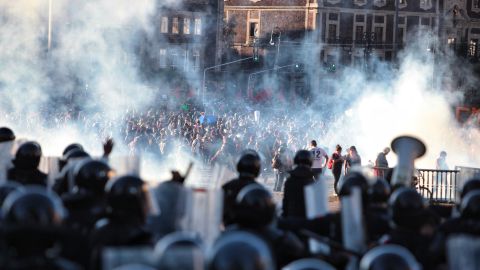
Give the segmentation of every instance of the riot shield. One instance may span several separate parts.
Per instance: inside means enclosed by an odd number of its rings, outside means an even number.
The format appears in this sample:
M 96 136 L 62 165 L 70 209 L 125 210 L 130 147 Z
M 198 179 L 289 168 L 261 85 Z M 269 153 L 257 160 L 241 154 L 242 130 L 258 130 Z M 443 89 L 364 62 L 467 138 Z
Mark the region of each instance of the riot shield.
M 335 270 L 335 267 L 324 261 L 317 259 L 311 258 L 307 258 L 305 259 L 301 259 L 293 262 L 289 264 L 282 268 L 282 270 L 307 270 L 305 269 L 312 270 Z
M 365 225 L 362 207 L 361 191 L 359 187 L 352 187 L 351 195 L 341 197 L 341 218 L 342 234 L 343 244 L 345 248 L 362 254 L 366 249 L 366 234 Z M 352 257 L 346 269 L 358 269 L 358 259 Z
M 117 176 L 118 175 L 131 175 L 139 177 L 140 176 L 141 160 L 140 156 L 116 156 L 109 158 L 108 164 L 115 170 Z
M 328 213 L 328 199 L 327 188 L 325 179 L 321 177 L 320 181 L 317 181 L 312 184 L 305 186 L 304 189 L 306 213 L 308 219 L 314 219 L 319 217 L 324 216 Z M 312 253 L 315 254 L 319 253 L 324 254 L 330 254 L 330 247 L 323 243 L 317 241 L 313 239 L 309 239 L 309 248 Z
M 40 162 L 38 169 L 44 173 L 48 175 L 48 186 L 52 186 L 55 179 L 58 175 L 60 171 L 59 170 L 59 162 L 60 158 L 58 157 L 48 157 L 42 156 Z
M 210 247 L 219 234 L 222 222 L 223 200 L 223 190 L 217 189 L 189 188 L 187 193 L 186 206 L 186 213 L 182 222 L 182 227 L 184 230 L 198 233 L 204 241 L 207 247 Z
M 170 270 L 184 269 L 199 270 L 203 270 L 206 264 L 205 260 L 205 251 L 200 238 L 195 233 L 187 232 L 174 232 L 162 238 L 156 245 L 154 251 L 155 264 L 159 269 Z
M 187 211 L 188 196 L 189 190 L 180 183 L 172 181 L 168 181 L 161 183 L 156 187 L 151 190 L 153 204 L 156 208 L 159 214 L 153 217 L 150 221 L 153 230 L 159 235 L 165 235 L 182 229 L 182 222 L 185 218 Z
M 480 269 L 480 238 L 468 235 L 455 235 L 447 238 L 447 258 L 449 269 L 456 269 L 469 270 Z

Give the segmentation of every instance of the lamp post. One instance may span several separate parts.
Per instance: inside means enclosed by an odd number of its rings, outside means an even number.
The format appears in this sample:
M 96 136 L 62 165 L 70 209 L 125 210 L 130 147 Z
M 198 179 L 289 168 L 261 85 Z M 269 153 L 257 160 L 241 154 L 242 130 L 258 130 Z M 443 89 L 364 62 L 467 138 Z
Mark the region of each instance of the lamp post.
M 281 33 L 280 29 L 278 27 L 274 27 L 276 28 L 272 29 L 271 37 L 270 41 L 270 45 L 275 45 L 275 42 L 273 40 L 274 36 L 273 38 L 274 30 L 276 30 L 278 32 L 278 36 L 277 51 L 275 59 L 274 67 L 277 68 L 278 68 L 278 60 L 280 51 Z
M 369 61 L 370 55 L 372 51 L 372 44 L 375 42 L 376 38 L 376 33 L 374 32 L 364 32 L 363 34 L 364 52 L 364 67 L 367 68 L 367 65 Z
M 207 71 L 215 68 L 232 64 L 248 60 L 255 58 L 253 56 L 251 57 L 244 58 L 229 62 L 217 65 L 212 66 L 205 68 L 203 73 L 202 90 L 202 103 L 205 110 L 205 92 L 206 88 L 205 84 L 206 80 L 206 73 Z
M 52 0 L 49 0 L 48 11 L 48 21 L 47 46 L 47 51 L 50 51 L 51 47 L 52 39 Z

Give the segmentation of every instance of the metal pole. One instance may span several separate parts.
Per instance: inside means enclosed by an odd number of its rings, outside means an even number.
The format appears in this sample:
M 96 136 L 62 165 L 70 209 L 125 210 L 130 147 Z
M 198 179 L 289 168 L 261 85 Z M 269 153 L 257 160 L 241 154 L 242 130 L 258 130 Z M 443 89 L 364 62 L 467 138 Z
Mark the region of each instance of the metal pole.
M 394 20 L 393 39 L 393 53 L 392 60 L 396 60 L 397 52 L 397 47 L 398 29 L 398 24 L 399 6 L 399 0 L 395 0 L 395 13 Z
M 295 65 L 297 64 L 290 64 L 288 65 L 282 66 L 275 68 L 268 69 L 259 71 L 252 73 L 249 74 L 247 84 L 248 89 L 246 90 L 250 91 L 250 84 L 252 76 L 257 74 L 264 73 L 270 71 L 282 69 L 288 67 L 290 67 Z
M 253 59 L 253 56 L 251 57 L 244 58 L 229 62 L 205 68 L 203 73 L 202 90 L 202 103 L 205 110 L 205 90 L 206 74 L 207 70 L 209 70 L 213 69 L 217 67 L 225 66 L 230 64 L 237 63 L 239 62 L 248 60 Z
M 49 0 L 49 5 L 48 10 L 49 8 L 48 15 L 48 29 L 47 46 L 47 51 L 50 51 L 51 47 L 52 31 L 52 0 Z

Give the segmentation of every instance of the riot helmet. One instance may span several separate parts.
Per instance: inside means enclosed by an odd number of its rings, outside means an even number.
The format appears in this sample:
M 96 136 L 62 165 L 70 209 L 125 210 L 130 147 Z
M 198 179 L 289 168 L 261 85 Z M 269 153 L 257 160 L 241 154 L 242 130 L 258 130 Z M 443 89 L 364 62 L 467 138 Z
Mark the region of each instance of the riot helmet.
M 41 146 L 36 142 L 30 141 L 22 144 L 18 149 L 16 153 L 15 158 L 12 162 L 16 168 L 21 169 L 25 169 L 29 170 L 33 169 L 37 169 L 42 155 L 42 151 Z
M 0 127 L 0 143 L 4 142 L 11 141 L 15 140 L 15 136 L 13 132 L 10 128 L 6 127 Z
M 391 192 L 391 188 L 389 184 L 385 179 L 381 178 L 377 178 L 373 184 L 368 188 L 368 198 L 370 203 L 387 203 Z
M 110 178 L 112 174 L 112 170 L 108 164 L 102 161 L 90 159 L 85 159 L 80 162 L 75 166 L 73 170 L 74 182 L 76 188 L 85 190 L 91 192 L 95 194 L 103 194 L 107 182 Z
M 211 252 L 208 257 L 208 270 L 271 270 L 276 269 L 275 265 L 275 261 L 273 257 L 272 252 L 266 242 L 254 234 L 244 231 L 232 231 L 224 234 L 217 240 Z
M 393 226 L 403 228 L 415 230 L 421 226 L 423 217 L 427 206 L 425 201 L 421 195 L 413 188 L 400 187 L 393 192 L 389 199 L 389 213 Z
M 460 209 L 461 217 L 464 218 L 469 219 L 480 220 L 480 190 L 475 190 L 468 192 L 463 198 L 460 205 Z
M 259 184 L 250 184 L 241 189 L 236 198 L 235 210 L 234 216 L 239 225 L 246 227 L 262 227 L 270 224 L 275 219 L 276 211 L 276 207 L 275 202 L 271 193 Z
M 59 197 L 54 192 L 50 192 L 41 187 L 32 186 L 12 192 L 5 200 L 2 209 L 5 224 L 16 226 L 29 226 L 34 228 L 39 227 L 44 227 L 60 225 L 65 217 L 65 210 Z
M 108 208 L 107 209 L 110 214 L 117 217 L 130 218 L 137 217 L 139 221 L 144 222 L 149 209 L 148 204 L 148 196 L 144 181 L 136 176 L 127 175 L 116 178 L 109 181 L 105 188 Z
M 77 143 L 73 143 L 73 144 L 68 145 L 64 150 L 62 153 L 62 156 L 64 156 L 69 152 L 72 150 L 84 150 L 82 145 L 81 145 Z
M 154 251 L 155 264 L 159 269 L 172 270 L 180 269 L 203 270 L 205 267 L 205 263 L 204 246 L 199 236 L 195 233 L 182 231 L 184 232 L 174 232 L 161 238 L 156 245 Z
M 83 150 L 74 148 L 76 149 L 69 150 L 59 161 L 59 166 L 61 171 L 69 161 L 74 159 L 89 158 L 90 156 L 88 153 Z
M 307 150 L 298 150 L 294 158 L 294 164 L 299 165 L 303 165 L 309 167 L 311 167 L 313 163 L 313 156 L 311 152 Z
M 367 197 L 368 185 L 367 179 L 366 178 L 362 173 L 358 172 L 351 172 L 344 177 L 340 187 L 339 196 L 349 196 L 351 193 L 353 187 L 357 187 L 360 188 L 363 200 Z
M 289 264 L 282 268 L 282 270 L 335 270 L 335 267 L 334 267 L 328 263 L 319 259 L 311 258 L 305 258 L 303 259 L 297 260 Z
M 405 248 L 401 246 L 390 244 L 376 247 L 367 252 L 362 258 L 360 262 L 360 270 L 383 270 L 387 269 L 396 270 L 420 270 L 421 268 L 420 264 L 416 260 L 414 256 Z
M 255 178 L 259 175 L 261 167 L 261 160 L 259 155 L 255 152 L 246 152 L 246 153 L 242 155 L 237 164 L 237 170 L 239 173 L 241 178 L 243 176 L 254 178 Z
M 473 190 L 480 190 L 480 179 L 476 178 L 472 178 L 474 179 L 470 179 L 463 185 L 460 196 L 460 197 L 462 201 L 466 194 Z

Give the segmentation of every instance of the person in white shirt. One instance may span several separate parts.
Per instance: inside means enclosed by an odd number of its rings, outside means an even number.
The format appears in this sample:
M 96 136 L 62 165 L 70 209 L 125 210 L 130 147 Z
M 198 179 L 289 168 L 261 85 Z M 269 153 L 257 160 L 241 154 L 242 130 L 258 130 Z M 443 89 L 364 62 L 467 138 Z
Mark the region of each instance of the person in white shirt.
M 313 139 L 310 143 L 310 145 L 308 150 L 312 152 L 313 156 L 312 172 L 313 172 L 315 180 L 318 180 L 318 178 L 322 173 L 323 169 L 326 165 L 328 161 L 328 155 L 325 150 L 317 146 L 317 142 Z

